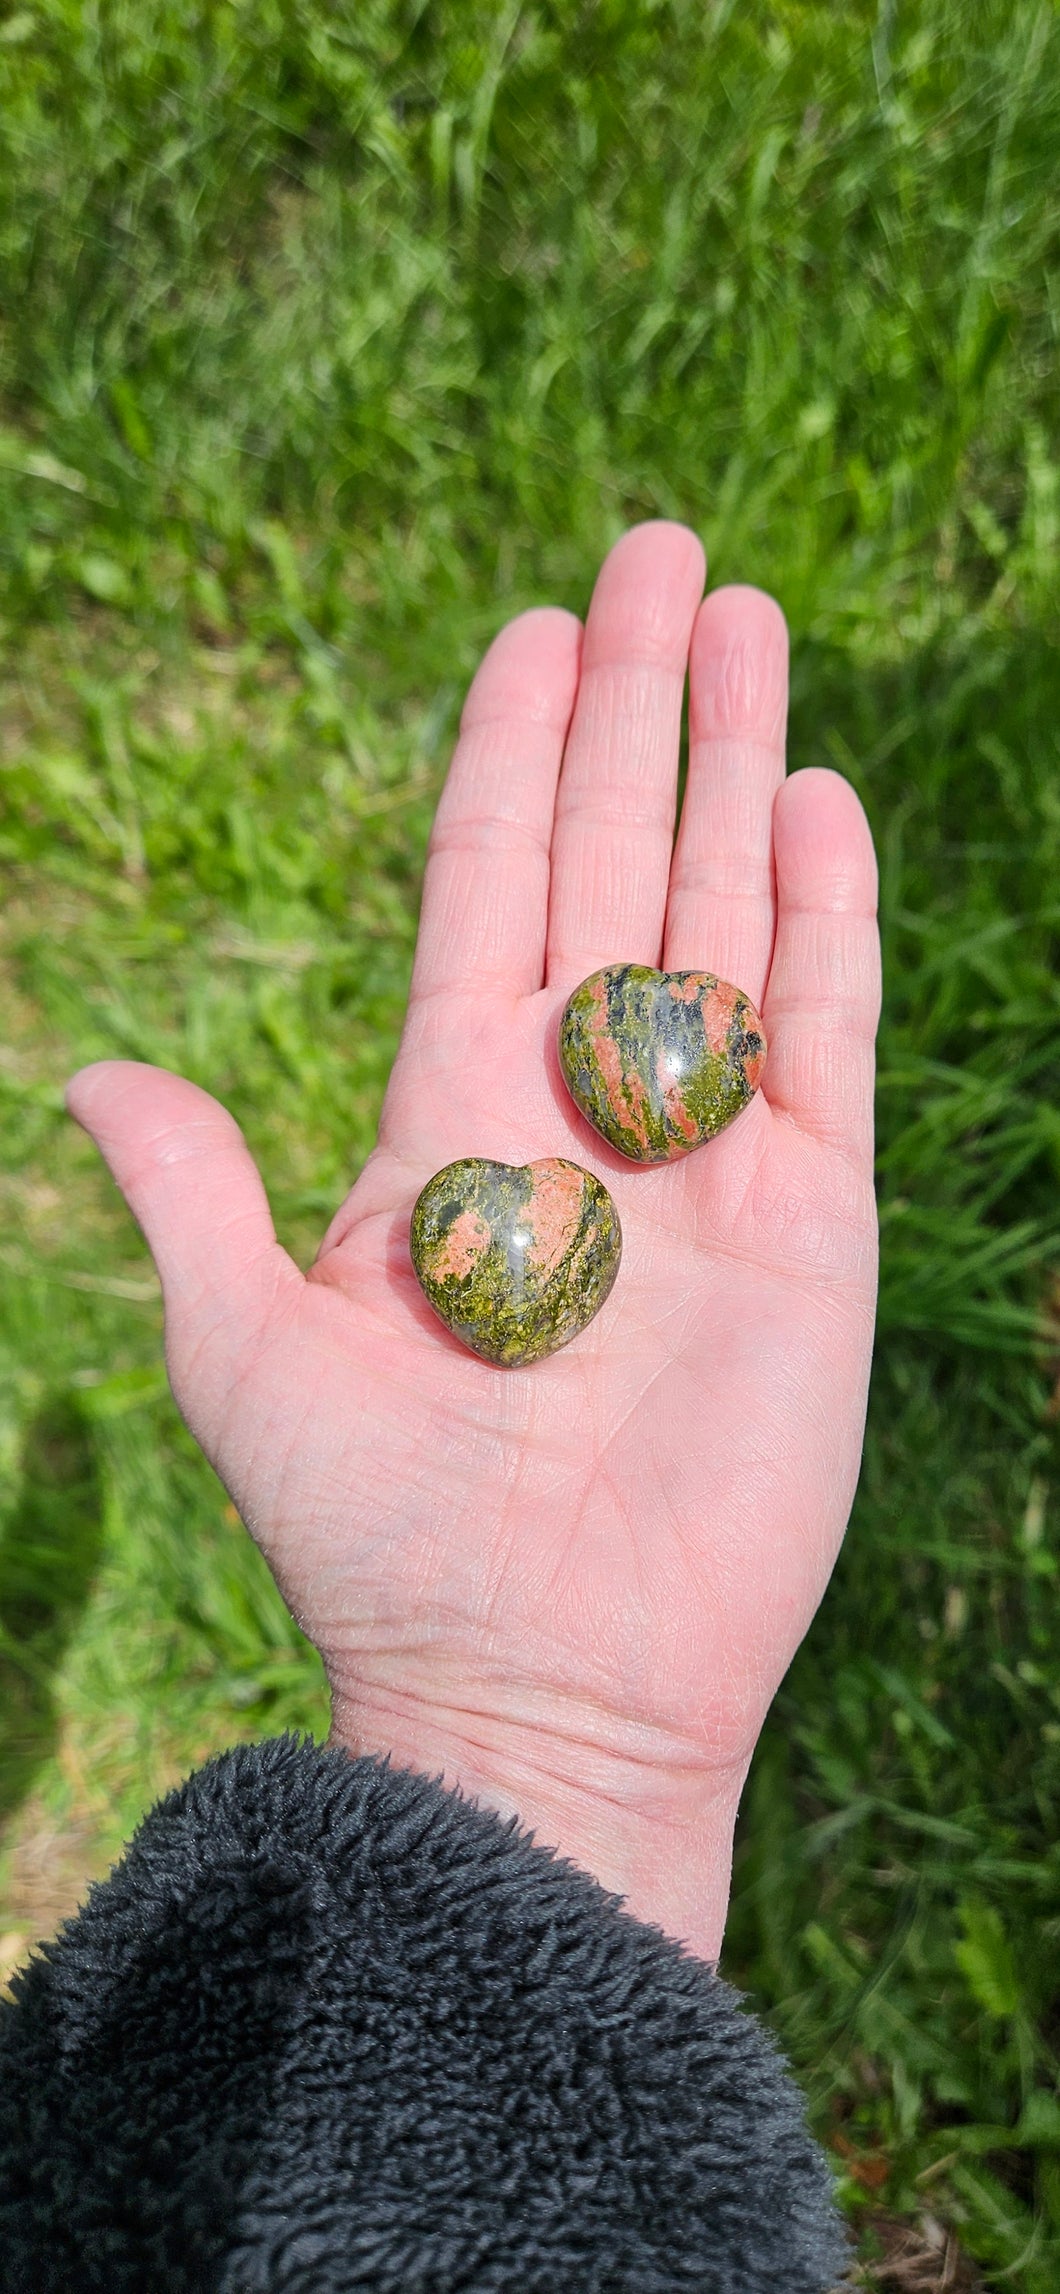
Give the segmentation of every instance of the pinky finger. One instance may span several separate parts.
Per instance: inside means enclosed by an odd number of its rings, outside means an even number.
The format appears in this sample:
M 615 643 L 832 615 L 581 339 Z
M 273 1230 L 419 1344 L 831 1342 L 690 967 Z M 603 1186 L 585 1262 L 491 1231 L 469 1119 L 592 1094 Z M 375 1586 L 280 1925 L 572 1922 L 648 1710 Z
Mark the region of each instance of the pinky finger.
M 800 1128 L 861 1162 L 872 1157 L 874 1050 L 880 1005 L 880 952 L 876 921 L 877 873 L 871 835 L 863 810 L 851 786 L 837 774 L 814 767 L 792 775 L 778 792 L 774 812 L 774 845 L 777 891 L 777 931 L 763 1014 L 769 1049 L 763 1090 L 773 1108 L 788 1115 Z

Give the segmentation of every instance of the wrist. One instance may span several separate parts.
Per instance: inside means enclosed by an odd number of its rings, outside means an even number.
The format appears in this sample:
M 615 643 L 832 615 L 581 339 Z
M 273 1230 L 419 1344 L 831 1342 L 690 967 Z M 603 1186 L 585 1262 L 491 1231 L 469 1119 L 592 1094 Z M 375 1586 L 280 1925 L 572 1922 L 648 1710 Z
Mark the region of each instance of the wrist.
M 632 1916 L 656 1925 L 710 1963 L 718 1958 L 728 1903 L 734 1827 L 747 1760 L 720 1769 L 684 1739 L 662 1739 L 659 1730 L 562 1704 L 544 1690 L 529 1700 L 537 1709 L 516 1719 L 487 1705 L 470 1709 L 463 1694 L 459 1704 L 359 1682 L 334 1684 L 330 1743 L 358 1756 L 371 1752 L 433 1777 L 519 1824 L 619 1896 Z

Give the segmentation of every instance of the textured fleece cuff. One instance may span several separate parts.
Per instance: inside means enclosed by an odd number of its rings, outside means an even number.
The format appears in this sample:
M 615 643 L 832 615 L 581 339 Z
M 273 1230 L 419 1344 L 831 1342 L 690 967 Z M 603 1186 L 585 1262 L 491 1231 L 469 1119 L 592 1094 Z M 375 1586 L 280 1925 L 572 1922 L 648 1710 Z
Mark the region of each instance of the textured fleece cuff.
M 822 2161 L 805 2130 L 800 2100 L 771 2042 L 714 1974 L 525 1834 L 424 1777 L 285 1738 L 231 1751 L 203 1768 L 148 1816 L 116 1871 L 20 1977 L 0 2017 L 0 2285 L 19 2294 L 512 2294 L 827 2294 L 846 2261 Z

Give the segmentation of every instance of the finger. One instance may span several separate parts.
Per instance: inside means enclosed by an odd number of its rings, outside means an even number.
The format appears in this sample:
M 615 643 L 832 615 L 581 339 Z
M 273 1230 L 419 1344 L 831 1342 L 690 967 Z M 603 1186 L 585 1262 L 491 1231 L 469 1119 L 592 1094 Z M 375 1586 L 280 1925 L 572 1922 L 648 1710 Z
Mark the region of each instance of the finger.
M 262 1182 L 233 1117 L 206 1093 L 182 1078 L 144 1064 L 109 1060 L 80 1070 L 67 1087 L 68 1110 L 94 1140 L 144 1234 L 160 1276 L 166 1313 L 167 1345 L 175 1389 L 210 1356 L 211 1376 L 234 1359 L 241 1339 L 255 1328 L 280 1289 L 300 1286 L 302 1275 L 278 1245 Z M 194 1382 L 188 1415 L 195 1416 Z
M 778 908 L 775 947 L 763 1012 L 768 1048 L 763 1088 L 772 1107 L 788 1114 L 804 1130 L 860 1159 L 872 1153 L 874 1045 L 880 1005 L 880 957 L 876 919 L 877 871 L 869 826 L 853 789 L 838 775 L 820 768 L 794 774 L 779 792 L 773 813 Z
M 580 684 L 556 801 L 547 951 L 547 979 L 569 987 L 606 962 L 659 962 L 673 837 L 681 715 L 689 642 L 704 579 L 704 556 L 698 539 L 684 526 L 660 522 L 637 527 L 620 539 L 601 569 L 586 620 Z
M 788 672 L 787 630 L 781 611 L 772 599 L 752 587 L 732 586 L 715 591 L 700 607 L 692 636 L 689 679 L 689 763 L 687 784 L 671 874 L 664 947 L 667 969 L 708 969 L 741 988 L 760 1007 L 769 967 L 775 920 L 772 819 L 775 794 L 784 778 Z
M 556 787 L 577 684 L 582 627 L 574 615 L 548 608 L 528 612 L 505 627 L 489 648 L 469 690 L 458 740 L 430 840 L 412 989 L 414 999 L 471 987 L 519 995 L 540 988 L 543 974 L 551 837 Z

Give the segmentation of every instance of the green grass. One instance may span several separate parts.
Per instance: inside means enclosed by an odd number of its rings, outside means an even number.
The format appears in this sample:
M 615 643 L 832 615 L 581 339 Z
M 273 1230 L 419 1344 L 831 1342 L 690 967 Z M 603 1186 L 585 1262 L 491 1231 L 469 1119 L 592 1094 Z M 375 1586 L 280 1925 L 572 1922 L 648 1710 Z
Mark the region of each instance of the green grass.
M 233 1736 L 327 1722 L 320 1673 L 165 1396 L 156 1287 L 138 1238 L 59 1103 L 71 1067 L 108 1051 L 161 1060 L 205 1082 L 237 1112 L 262 1162 L 285 1241 L 304 1256 L 366 1150 L 402 1013 L 424 839 L 465 677 L 501 617 L 544 596 L 582 607 L 601 551 L 631 517 L 677 513 L 703 531 L 715 579 L 758 579 L 781 597 L 794 633 L 793 763 L 837 762 L 865 797 L 881 847 L 886 967 L 881 1099 L 882 1325 L 863 1484 L 837 1579 L 767 1728 L 747 1798 L 727 1959 L 792 2050 L 851 2199 L 952 2223 L 989 2284 L 1051 2294 L 1060 2277 L 1060 1537 L 1051 1397 L 1060 1353 L 1060 828 L 1056 371 L 1060 309 L 1060 20 L 1036 0 L 880 0 L 880 6 L 683 0 L 404 0 L 37 0 L 0 18 L 0 553 L 3 918 L 0 1689 L 6 1923 L 17 1938 L 65 1907 L 164 1782 Z

